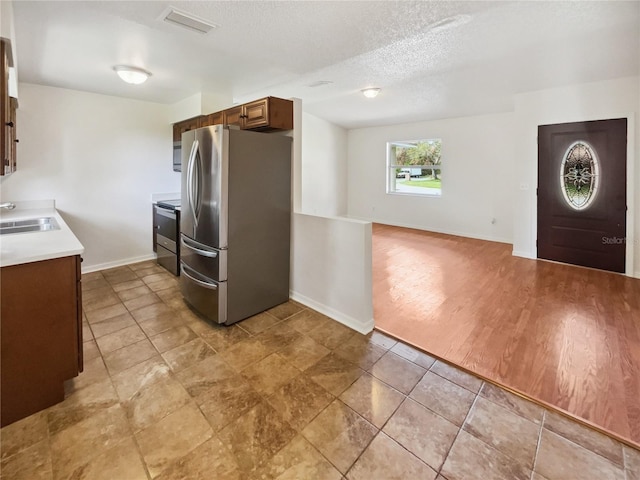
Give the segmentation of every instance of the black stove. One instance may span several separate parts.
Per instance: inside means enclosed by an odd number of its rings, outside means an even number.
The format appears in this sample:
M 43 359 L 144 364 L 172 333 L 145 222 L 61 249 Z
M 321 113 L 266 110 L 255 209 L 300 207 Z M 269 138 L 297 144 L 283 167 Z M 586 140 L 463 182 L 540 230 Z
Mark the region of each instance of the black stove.
M 179 199 L 173 199 L 169 200 L 165 200 L 159 201 L 157 202 L 157 206 L 163 208 L 171 210 L 176 210 L 177 208 L 178 210 L 181 205 L 181 200 Z

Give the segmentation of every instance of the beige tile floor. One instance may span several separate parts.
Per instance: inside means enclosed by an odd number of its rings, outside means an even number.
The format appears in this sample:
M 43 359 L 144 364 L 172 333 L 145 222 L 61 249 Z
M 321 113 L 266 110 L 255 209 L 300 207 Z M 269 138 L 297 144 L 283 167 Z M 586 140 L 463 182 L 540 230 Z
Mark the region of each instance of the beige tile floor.
M 182 479 L 325 479 L 528 480 L 640 480 L 640 452 L 518 397 L 376 332 L 365 337 L 322 315 L 291 301 L 231 327 L 210 327 L 184 305 L 178 290 L 176 279 L 150 261 L 83 276 L 85 371 L 66 384 L 66 401 L 1 429 L 1 479 L 89 479 L 93 480 Z

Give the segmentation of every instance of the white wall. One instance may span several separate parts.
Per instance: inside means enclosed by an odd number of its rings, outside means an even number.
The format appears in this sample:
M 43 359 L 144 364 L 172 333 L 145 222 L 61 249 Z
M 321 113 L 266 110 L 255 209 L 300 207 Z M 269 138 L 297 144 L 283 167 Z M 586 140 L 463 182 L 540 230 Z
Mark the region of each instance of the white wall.
M 47 199 L 53 198 L 60 213 L 85 247 L 83 270 L 88 271 L 152 257 L 152 219 L 151 194 L 158 192 L 180 192 L 180 174 L 172 171 L 172 130 L 169 121 L 169 106 L 58 88 L 20 84 L 20 102 L 17 114 L 17 130 L 19 139 L 17 172 L 2 180 L 0 196 L 2 201 Z
M 294 213 L 292 224 L 292 263 L 291 298 L 304 304 L 362 333 L 367 333 L 373 329 L 372 277 L 371 223 L 341 218 L 330 218 Z
M 592 83 L 521 94 L 515 97 L 515 172 L 517 180 L 514 185 L 513 193 L 515 209 L 514 214 L 513 249 L 515 255 L 531 258 L 537 257 L 535 243 L 537 235 L 536 223 L 537 213 L 535 189 L 537 185 L 537 146 L 536 142 L 538 125 L 628 117 L 628 163 L 627 176 L 628 180 L 627 255 L 627 274 L 640 276 L 640 170 L 638 148 L 640 144 L 640 125 L 638 114 L 640 107 L 640 79 L 636 77 L 601 82 Z M 521 184 L 525 184 L 528 189 L 521 190 Z M 635 261 L 635 269 L 631 262 L 633 257 Z
M 512 213 L 514 139 L 513 114 L 507 113 L 350 130 L 348 136 L 348 216 L 383 223 L 509 243 L 512 239 L 513 211 Z M 395 140 L 417 140 L 431 138 L 442 138 L 442 197 L 386 194 L 386 143 Z
M 201 115 L 205 115 L 226 109 L 232 106 L 233 102 L 232 96 L 230 92 L 219 92 L 215 94 L 204 92 L 199 92 L 193 95 L 171 105 L 170 107 L 169 122 L 174 123 Z
M 302 114 L 302 127 L 301 212 L 317 215 L 330 216 L 337 216 L 346 215 L 347 209 L 347 130 L 307 113 Z

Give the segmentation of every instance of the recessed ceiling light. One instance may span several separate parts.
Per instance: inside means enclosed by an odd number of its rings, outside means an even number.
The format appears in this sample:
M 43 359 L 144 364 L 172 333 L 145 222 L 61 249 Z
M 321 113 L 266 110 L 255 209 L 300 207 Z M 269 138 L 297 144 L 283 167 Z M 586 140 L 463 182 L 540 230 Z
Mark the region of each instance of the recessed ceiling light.
M 380 93 L 381 89 L 376 87 L 372 87 L 374 88 L 368 88 L 361 90 L 361 91 L 365 97 L 370 98 L 374 98 Z
M 121 79 L 127 83 L 134 84 L 141 84 L 145 82 L 151 74 L 151 73 L 143 69 L 137 67 L 133 67 L 124 65 L 117 65 L 113 67 L 113 68 Z

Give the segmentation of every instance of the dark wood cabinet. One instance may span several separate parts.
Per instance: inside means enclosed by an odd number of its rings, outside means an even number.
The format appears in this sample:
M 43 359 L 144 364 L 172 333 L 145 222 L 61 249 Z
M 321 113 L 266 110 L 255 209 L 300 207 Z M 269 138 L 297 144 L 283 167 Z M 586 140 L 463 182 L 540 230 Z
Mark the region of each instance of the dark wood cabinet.
M 173 142 L 181 141 L 181 137 L 182 133 L 202 127 L 202 123 L 206 116 L 198 116 L 173 124 Z
M 9 96 L 9 66 L 10 46 L 5 40 L 0 40 L 0 115 L 1 119 L 0 138 L 0 150 L 1 156 L 0 175 L 7 175 L 13 173 L 16 168 L 17 141 L 16 134 L 16 117 L 17 99 L 13 98 Z
M 237 126 L 242 127 L 242 118 L 243 112 L 242 105 L 230 108 L 223 111 L 224 119 L 224 125 L 233 125 Z
M 1 384 L 1 425 L 4 426 L 64 400 L 64 382 L 83 370 L 82 345 L 82 315 L 80 255 L 71 256 L 5 267 L 0 268 L 1 281 L 0 288 L 1 303 L 0 312 L 2 320 L 0 328 Z
M 238 126 L 242 129 L 262 131 L 285 130 L 289 130 L 293 129 L 293 101 L 282 99 L 275 97 L 266 97 L 261 99 L 227 109 L 223 111 L 225 125 L 234 125 Z
M 266 97 L 244 104 L 235 106 L 221 111 L 184 120 L 173 125 L 173 142 L 181 142 L 181 136 L 183 132 L 206 126 L 221 124 L 238 126 L 243 129 L 263 131 L 280 130 L 293 130 L 293 101 L 274 97 Z
M 202 127 L 221 124 L 237 126 L 242 129 L 260 131 L 264 132 L 293 129 L 293 101 L 275 97 L 267 97 L 244 104 L 235 106 L 221 111 L 184 120 L 173 125 L 173 171 L 181 171 L 181 134 L 187 131 Z
M 201 124 L 202 127 L 221 124 L 224 124 L 224 114 L 221 110 L 220 112 L 213 113 L 205 116 L 203 122 L 202 120 Z
M 293 129 L 293 101 L 281 99 L 276 97 L 267 97 L 262 99 L 258 100 L 242 105 L 242 121 L 241 128 L 253 130 L 289 130 Z

